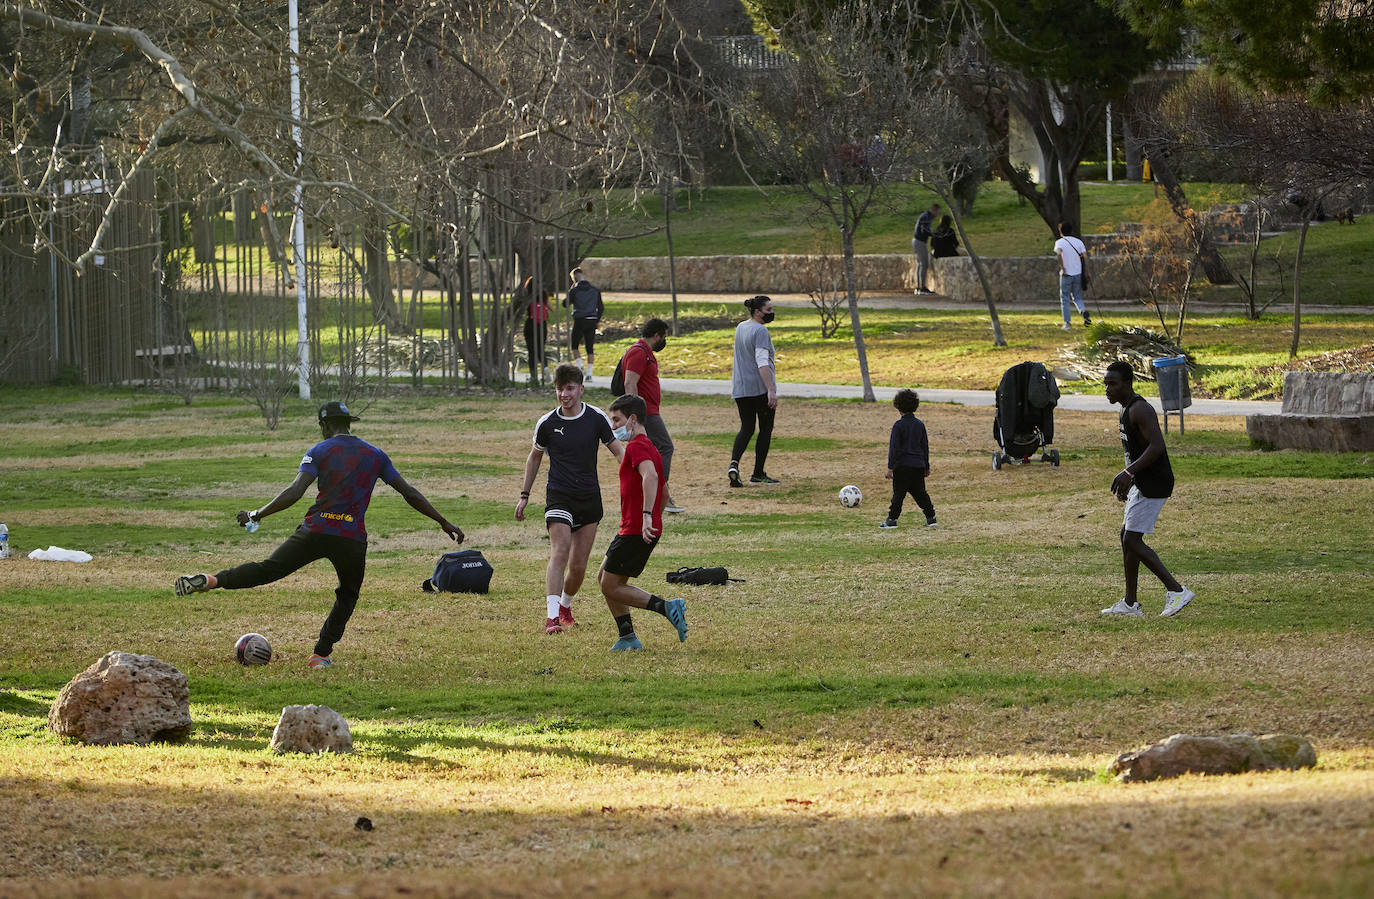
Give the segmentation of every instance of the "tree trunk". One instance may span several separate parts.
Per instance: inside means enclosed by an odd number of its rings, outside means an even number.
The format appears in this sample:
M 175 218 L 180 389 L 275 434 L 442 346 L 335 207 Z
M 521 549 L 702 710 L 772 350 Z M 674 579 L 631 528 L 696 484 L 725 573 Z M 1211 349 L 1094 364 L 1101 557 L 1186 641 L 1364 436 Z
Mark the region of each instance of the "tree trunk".
M 1134 128 L 1131 117 L 1123 114 L 1122 119 L 1123 131 L 1122 140 L 1126 166 L 1126 180 L 1139 182 L 1142 178 L 1144 155 L 1141 141 Z
M 390 274 L 387 233 L 379 213 L 373 212 L 366 215 L 362 231 L 363 287 L 372 302 L 374 321 L 398 333 L 408 333 L 395 301 Z
M 842 231 L 842 237 L 849 310 L 854 341 L 861 374 L 864 402 L 875 402 L 876 398 L 871 381 L 857 300 L 857 291 L 854 261 L 854 249 L 852 231 L 847 224 Z
M 1188 214 L 1191 210 L 1184 189 L 1166 155 L 1161 152 L 1150 158 L 1152 173 L 1155 179 L 1164 190 L 1173 212 L 1180 221 L 1188 222 Z M 1235 278 L 1220 255 L 1198 213 L 1199 218 L 1196 225 L 1198 232 L 1195 236 L 1198 259 L 1208 280 L 1213 284 L 1232 284 Z
M 977 274 L 984 293 L 987 307 L 989 312 L 995 347 L 1003 347 L 1007 345 L 1001 329 L 999 316 L 993 294 L 981 258 L 973 250 L 970 244 L 966 233 L 962 226 L 962 218 L 957 214 L 952 216 L 961 243 L 967 252 Z
M 1295 261 L 1293 296 L 1293 318 L 1292 337 L 1289 356 L 1290 360 L 1296 357 L 1299 345 L 1301 322 L 1301 269 L 1306 238 L 1315 204 L 1304 210 Z
M 1191 208 L 1179 178 L 1169 161 L 1169 145 L 1151 128 L 1149 116 L 1150 107 L 1158 103 L 1158 93 L 1148 92 L 1143 95 L 1131 97 L 1126 104 L 1123 117 L 1126 127 L 1133 136 L 1135 144 L 1148 154 L 1153 178 L 1163 188 L 1171 209 L 1179 221 L 1187 223 Z M 1197 255 L 1208 281 L 1218 285 L 1234 283 L 1234 277 L 1205 228 L 1199 223 L 1199 232 L 1196 236 Z
M 663 195 L 663 205 L 665 217 L 665 231 L 669 260 L 670 288 L 672 304 L 672 333 L 674 337 L 678 336 L 678 299 L 676 287 L 675 268 L 675 256 L 671 228 L 671 212 L 675 207 L 675 190 L 673 186 L 673 176 L 669 175 L 666 180 Z

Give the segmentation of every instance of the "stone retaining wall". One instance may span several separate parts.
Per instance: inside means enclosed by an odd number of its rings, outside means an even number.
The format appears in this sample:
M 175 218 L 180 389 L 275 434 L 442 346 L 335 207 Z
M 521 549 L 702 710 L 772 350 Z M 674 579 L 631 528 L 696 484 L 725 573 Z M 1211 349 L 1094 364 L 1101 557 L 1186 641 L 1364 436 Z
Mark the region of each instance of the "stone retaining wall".
M 1313 372 L 1287 372 L 1284 379 L 1282 411 L 1277 414 L 1248 415 L 1246 419 L 1247 434 L 1255 441 L 1276 447 L 1325 451 L 1374 451 L 1374 375 L 1367 373 Z
M 762 293 L 807 293 L 819 285 L 844 287 L 842 257 L 805 255 L 745 255 L 737 256 L 679 257 L 676 261 L 677 290 L 687 292 L 755 294 Z M 982 258 L 995 299 L 999 303 L 1058 297 L 1058 262 L 1054 256 Z M 581 263 L 588 278 L 610 296 L 619 291 L 668 291 L 670 286 L 668 257 L 593 257 Z M 855 256 L 856 279 L 861 292 L 911 293 L 915 286 L 915 259 L 911 253 Z M 985 297 L 970 258 L 963 256 L 933 260 L 927 285 L 937 293 L 956 300 L 982 304 Z M 1104 299 L 1134 298 L 1142 293 L 1121 257 L 1107 256 L 1090 260 L 1091 294 Z

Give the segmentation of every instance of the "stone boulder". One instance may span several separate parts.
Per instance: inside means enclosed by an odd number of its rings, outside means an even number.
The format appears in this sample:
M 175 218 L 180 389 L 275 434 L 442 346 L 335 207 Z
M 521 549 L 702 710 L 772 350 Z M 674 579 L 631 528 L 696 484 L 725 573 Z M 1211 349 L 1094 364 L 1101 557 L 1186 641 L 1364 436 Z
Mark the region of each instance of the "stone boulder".
M 1285 373 L 1281 413 L 1253 414 L 1246 417 L 1247 433 L 1252 440 L 1260 444 L 1280 448 L 1336 452 L 1366 452 L 1374 450 L 1374 375 L 1367 372 L 1290 372 Z
M 1173 777 L 1188 773 L 1213 775 L 1309 767 L 1316 765 L 1316 755 L 1311 743 L 1294 735 L 1274 734 L 1259 736 L 1241 734 L 1213 737 L 1176 734 L 1138 751 L 1125 753 L 1117 757 L 1109 769 L 1122 782 L 1138 782 Z
M 90 744 L 108 745 L 129 744 L 147 744 L 154 741 L 180 741 L 189 734 L 193 725 L 189 710 L 189 690 L 186 676 L 173 666 L 152 656 L 120 652 L 110 652 L 79 674 L 63 688 L 50 710 L 49 725 L 56 734 Z
M 354 750 L 348 723 L 342 716 L 327 706 L 311 705 L 295 705 L 285 707 L 274 730 L 270 745 L 271 750 L 279 753 L 294 752 L 313 754 L 325 752 L 350 753 Z

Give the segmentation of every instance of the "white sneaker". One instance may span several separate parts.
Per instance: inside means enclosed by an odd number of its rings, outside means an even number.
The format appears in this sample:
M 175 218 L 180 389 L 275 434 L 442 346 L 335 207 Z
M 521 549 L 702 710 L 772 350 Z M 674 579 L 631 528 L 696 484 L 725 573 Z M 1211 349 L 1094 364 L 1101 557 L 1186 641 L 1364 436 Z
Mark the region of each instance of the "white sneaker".
M 1118 616 L 1139 618 L 1143 616 L 1143 610 L 1139 604 L 1135 605 L 1131 605 L 1126 602 L 1124 597 L 1110 607 L 1105 609 L 1101 610 L 1101 614 L 1107 616 Z
M 1166 601 L 1164 609 L 1161 613 L 1161 617 L 1172 617 L 1182 610 L 1195 596 L 1195 592 L 1185 586 L 1182 591 L 1176 592 L 1171 591 L 1166 593 Z
M 1061 330 L 1068 331 L 1072 330 L 1072 326 L 1068 322 L 1064 322 L 1061 326 Z

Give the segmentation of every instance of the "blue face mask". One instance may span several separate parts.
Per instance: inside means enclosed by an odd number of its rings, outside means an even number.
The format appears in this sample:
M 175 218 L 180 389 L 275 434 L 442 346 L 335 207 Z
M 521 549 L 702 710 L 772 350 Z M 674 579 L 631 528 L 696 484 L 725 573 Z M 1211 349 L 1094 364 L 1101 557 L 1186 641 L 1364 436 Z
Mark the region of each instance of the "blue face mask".
M 632 435 L 632 431 L 629 425 L 613 429 L 613 436 L 619 441 L 623 443 L 628 442 Z

